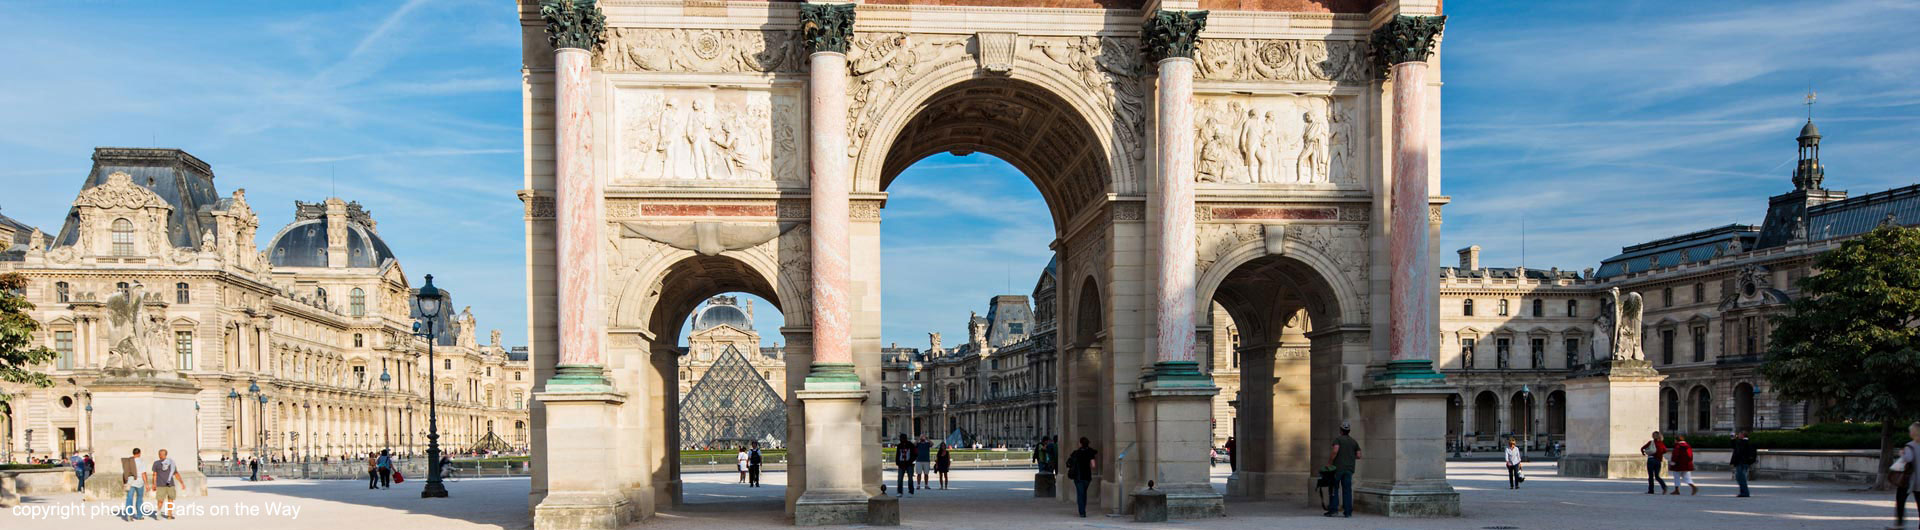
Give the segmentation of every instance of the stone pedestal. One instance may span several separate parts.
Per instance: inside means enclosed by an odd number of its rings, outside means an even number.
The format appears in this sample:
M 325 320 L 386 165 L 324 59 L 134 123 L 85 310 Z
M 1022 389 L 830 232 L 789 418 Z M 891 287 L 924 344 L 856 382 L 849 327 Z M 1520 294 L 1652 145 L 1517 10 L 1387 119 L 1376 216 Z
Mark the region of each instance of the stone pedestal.
M 805 423 L 805 444 L 807 461 L 805 490 L 795 502 L 794 523 L 799 526 L 840 525 L 868 522 L 869 497 L 862 478 L 862 465 L 870 456 L 862 454 L 862 434 L 861 409 L 868 391 L 860 389 L 813 389 L 819 385 L 809 381 L 809 389 L 795 392 L 795 397 L 803 402 Z
M 1135 522 L 1165 522 L 1169 520 L 1168 494 L 1157 490 L 1144 490 L 1133 494 L 1132 501 Z
M 1660 383 L 1666 377 L 1659 374 L 1645 360 L 1615 360 L 1603 363 L 1599 369 L 1577 373 L 1566 381 L 1567 434 L 1566 453 L 1560 460 L 1558 474 L 1565 476 L 1609 478 L 1646 478 L 1646 458 L 1638 450 L 1658 428 Z
M 1051 498 L 1056 496 L 1056 479 L 1057 475 L 1052 473 L 1036 473 L 1034 477 L 1034 496 L 1037 498 Z
M 872 526 L 898 526 L 900 522 L 900 512 L 899 499 L 883 494 L 871 497 L 868 502 L 868 511 L 866 523 Z
M 200 390 L 193 383 L 164 374 L 145 374 L 137 376 L 117 376 L 99 380 L 89 387 L 93 395 L 91 421 L 93 455 L 98 471 L 87 480 L 84 497 L 87 501 L 124 499 L 123 475 L 121 459 L 130 457 L 134 448 L 141 448 L 142 472 L 149 472 L 161 449 L 168 451 L 183 481 L 178 490 L 181 497 L 206 495 L 206 477 L 198 470 L 195 395 Z
M 557 388 L 550 384 L 548 390 L 535 394 L 535 399 L 545 406 L 547 442 L 543 449 L 548 466 L 558 472 L 548 474 L 548 494 L 534 509 L 534 526 L 535 530 L 616 529 L 634 519 L 634 506 L 622 492 L 612 462 L 617 462 L 615 442 L 611 426 L 617 424 L 617 409 L 625 400 L 625 394 L 593 391 L 570 391 L 564 386 Z
M 1446 482 L 1445 426 L 1447 398 L 1455 391 L 1439 378 L 1395 379 L 1390 371 L 1378 377 L 1374 387 L 1354 392 L 1360 403 L 1360 414 L 1352 435 L 1360 445 L 1361 453 L 1354 490 L 1356 510 L 1396 517 L 1460 516 L 1460 495 Z
M 1168 384 L 1164 381 L 1153 381 L 1133 393 L 1137 423 L 1140 429 L 1139 453 L 1145 474 L 1137 479 L 1140 483 L 1155 481 L 1154 490 L 1165 495 L 1167 517 L 1174 519 L 1195 519 L 1224 516 L 1224 498 L 1212 488 L 1210 474 L 1211 425 L 1209 421 L 1212 398 L 1219 390 L 1207 382 L 1192 386 Z

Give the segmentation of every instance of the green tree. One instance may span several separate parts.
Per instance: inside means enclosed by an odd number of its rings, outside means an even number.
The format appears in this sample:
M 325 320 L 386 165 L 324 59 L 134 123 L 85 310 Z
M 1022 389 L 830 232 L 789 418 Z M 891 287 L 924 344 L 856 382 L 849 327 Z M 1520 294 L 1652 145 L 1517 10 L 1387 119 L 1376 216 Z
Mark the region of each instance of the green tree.
M 1893 437 L 1920 408 L 1920 229 L 1884 226 L 1844 243 L 1815 260 L 1819 272 L 1800 281 L 1801 296 L 1791 302 L 1789 314 L 1776 318 L 1767 359 L 1760 369 L 1782 398 L 1820 403 L 1825 418 L 1881 422 L 1881 475 L 1894 459 Z
M 30 370 L 30 366 L 47 362 L 55 358 L 56 352 L 44 346 L 34 346 L 34 335 L 40 325 L 26 313 L 34 307 L 21 293 L 28 282 L 26 278 L 18 273 L 0 273 L 0 382 L 21 383 L 43 387 L 52 386 L 52 381 L 46 374 Z M 0 402 L 6 401 L 9 397 L 4 393 L 0 393 Z

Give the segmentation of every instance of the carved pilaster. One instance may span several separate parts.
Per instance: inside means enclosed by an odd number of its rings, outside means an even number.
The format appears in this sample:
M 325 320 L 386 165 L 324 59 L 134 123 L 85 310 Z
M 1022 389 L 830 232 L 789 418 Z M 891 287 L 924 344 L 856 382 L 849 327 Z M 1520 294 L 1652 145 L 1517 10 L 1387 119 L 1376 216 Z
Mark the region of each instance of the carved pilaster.
M 1208 11 L 1202 10 L 1192 11 L 1158 10 L 1145 21 L 1143 29 L 1149 61 L 1157 61 L 1172 57 L 1193 58 L 1200 32 L 1205 28 Z
M 1401 15 L 1377 29 L 1372 34 L 1370 42 L 1378 72 L 1383 76 L 1387 75 L 1389 67 L 1400 63 L 1425 61 L 1429 57 L 1437 37 L 1442 33 L 1446 16 L 1415 16 Z
M 592 51 L 600 45 L 606 32 L 605 17 L 594 0 L 544 0 L 541 5 L 540 13 L 547 25 L 546 29 L 550 42 L 555 49 L 574 48 Z
M 802 38 L 810 53 L 824 52 L 847 53 L 849 41 L 852 35 L 855 18 L 855 4 L 809 4 L 800 5 Z

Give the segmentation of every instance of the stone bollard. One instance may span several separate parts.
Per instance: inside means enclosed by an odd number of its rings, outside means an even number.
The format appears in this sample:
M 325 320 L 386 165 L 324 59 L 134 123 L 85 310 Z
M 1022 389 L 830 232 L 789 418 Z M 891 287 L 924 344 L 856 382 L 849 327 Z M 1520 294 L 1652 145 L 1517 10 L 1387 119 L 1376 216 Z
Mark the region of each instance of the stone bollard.
M 1164 522 L 1168 521 L 1167 498 L 1165 492 L 1149 489 L 1138 492 L 1132 495 L 1135 522 Z
M 1056 475 L 1052 473 L 1043 473 L 1034 474 L 1034 496 L 1037 498 L 1049 498 L 1056 497 Z
M 899 498 L 882 494 L 870 498 L 868 507 L 867 524 L 873 526 L 898 526 L 900 522 Z

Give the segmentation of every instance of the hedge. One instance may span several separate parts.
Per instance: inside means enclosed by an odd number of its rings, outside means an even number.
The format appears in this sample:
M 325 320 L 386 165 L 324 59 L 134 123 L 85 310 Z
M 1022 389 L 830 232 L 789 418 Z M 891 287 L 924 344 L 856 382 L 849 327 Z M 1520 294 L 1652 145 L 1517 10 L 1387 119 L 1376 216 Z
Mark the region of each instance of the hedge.
M 1751 433 L 1750 438 L 1757 449 L 1880 449 L 1880 425 L 1876 423 L 1827 423 L 1811 425 L 1791 430 L 1756 430 Z M 1731 448 L 1731 435 L 1689 435 L 1688 440 L 1693 447 L 1703 449 L 1722 449 Z M 1910 441 L 1905 432 L 1894 435 L 1893 443 L 1896 447 Z

